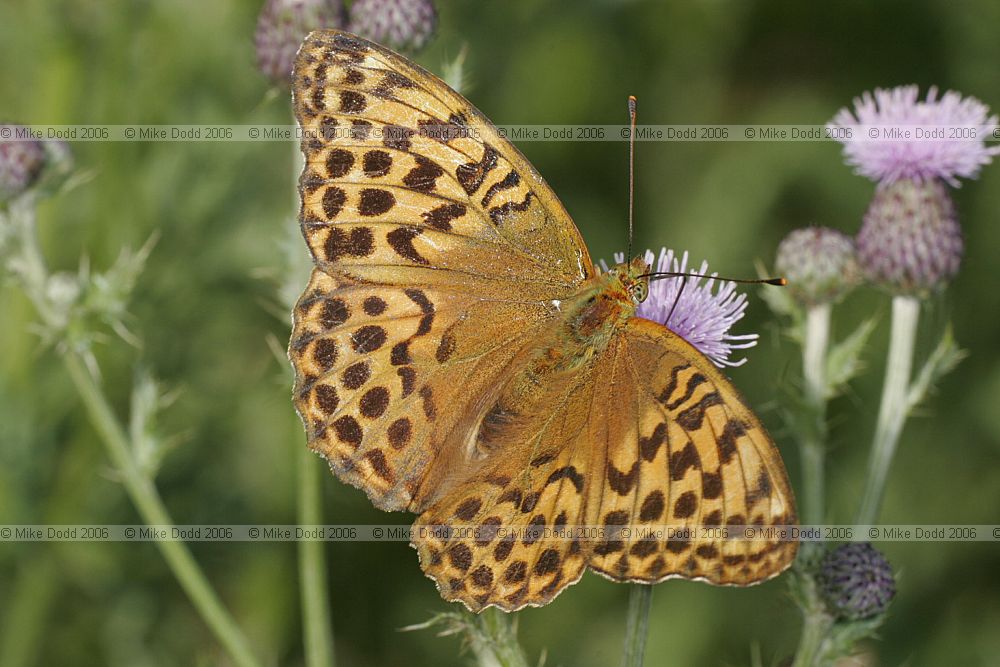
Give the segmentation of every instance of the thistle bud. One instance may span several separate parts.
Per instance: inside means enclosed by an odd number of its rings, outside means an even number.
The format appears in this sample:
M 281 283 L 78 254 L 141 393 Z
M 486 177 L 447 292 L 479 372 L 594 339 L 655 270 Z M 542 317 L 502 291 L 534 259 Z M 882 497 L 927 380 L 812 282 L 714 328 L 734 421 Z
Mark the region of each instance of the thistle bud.
M 437 22 L 437 13 L 432 0 L 354 0 L 350 8 L 350 31 L 394 49 L 413 52 L 418 51 L 426 45 L 436 28 Z
M 844 544 L 826 554 L 819 565 L 818 581 L 824 598 L 831 613 L 841 619 L 854 621 L 871 617 L 885 612 L 895 593 L 895 582 L 891 566 L 884 556 L 868 542 Z
M 41 141 L 15 138 L 27 130 L 22 126 L 11 124 L 1 124 L 0 129 L 0 204 L 25 191 L 36 182 L 46 163 L 45 147 Z
M 938 180 L 917 182 L 907 178 L 878 189 L 865 215 L 857 240 L 859 262 L 866 277 L 895 295 L 923 296 L 943 288 L 958 271 L 964 248 L 963 240 L 954 205 L 946 187 Z
M 796 302 L 807 307 L 838 301 L 861 282 L 861 276 L 852 239 L 839 231 L 823 227 L 809 227 L 792 231 L 781 242 L 778 247 L 775 267 L 777 272 L 787 279 L 789 293 Z
M 341 28 L 344 24 L 344 10 L 339 0 L 267 0 L 259 15 L 255 35 L 258 69 L 274 82 L 286 85 L 290 83 L 293 60 L 301 43 L 311 31 L 323 28 Z

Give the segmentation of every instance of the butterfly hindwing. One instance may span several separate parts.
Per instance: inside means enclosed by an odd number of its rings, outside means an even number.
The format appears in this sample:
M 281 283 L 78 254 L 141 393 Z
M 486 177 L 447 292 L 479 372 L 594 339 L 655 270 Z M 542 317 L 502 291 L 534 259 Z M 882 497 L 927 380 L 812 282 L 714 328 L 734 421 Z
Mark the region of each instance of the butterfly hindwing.
M 585 570 L 591 546 L 587 541 L 565 538 L 587 523 L 594 486 L 590 482 L 597 471 L 592 443 L 600 441 L 604 427 L 600 420 L 590 419 L 590 407 L 605 404 L 611 399 L 607 386 L 598 380 L 602 367 L 592 364 L 578 371 L 538 377 L 528 370 L 507 386 L 476 432 L 478 461 L 463 481 L 421 515 L 415 523 L 413 542 L 425 572 L 435 580 L 444 598 L 460 601 L 475 612 L 493 604 L 508 611 L 546 604 L 567 586 L 576 582 Z M 525 398 L 523 384 L 532 384 L 532 377 L 539 379 L 537 393 Z
M 459 452 L 445 449 L 449 433 L 462 430 L 465 419 L 476 411 L 477 398 L 489 394 L 525 343 L 521 337 L 551 320 L 543 304 L 529 305 L 479 299 L 471 295 L 429 288 L 377 286 L 337 281 L 317 268 L 295 311 L 289 354 L 296 369 L 295 403 L 306 426 L 310 447 L 323 455 L 339 478 L 365 490 L 377 506 L 384 509 L 419 509 L 427 492 L 442 484 Z M 483 320 L 497 323 L 488 329 L 478 325 Z

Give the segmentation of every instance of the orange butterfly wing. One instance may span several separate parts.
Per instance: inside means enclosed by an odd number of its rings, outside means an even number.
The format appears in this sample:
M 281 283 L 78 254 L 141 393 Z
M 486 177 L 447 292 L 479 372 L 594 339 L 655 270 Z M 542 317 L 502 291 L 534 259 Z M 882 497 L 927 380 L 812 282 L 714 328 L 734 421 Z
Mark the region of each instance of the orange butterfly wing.
M 301 228 L 317 267 L 295 311 L 289 354 L 296 372 L 295 404 L 305 424 L 310 447 L 325 456 L 339 478 L 362 489 L 383 509 L 420 509 L 451 482 L 454 467 L 462 465 L 461 439 L 507 374 L 531 348 L 533 337 L 555 326 L 559 313 L 552 301 L 572 295 L 595 272 L 579 233 L 551 190 L 519 152 L 473 106 L 431 74 L 382 47 L 347 33 L 328 29 L 310 34 L 295 60 L 293 94 L 305 165 L 299 183 Z
M 782 526 L 796 524 L 794 500 L 780 456 L 769 436 L 732 386 L 707 358 L 660 324 L 631 317 L 603 353 L 575 375 L 550 384 L 524 407 L 526 419 L 495 426 L 496 457 L 418 518 L 415 542 L 425 571 L 435 579 L 445 599 L 461 601 L 475 612 L 491 604 L 509 610 L 546 604 L 566 586 L 578 580 L 586 566 L 617 581 L 657 582 L 672 576 L 745 586 L 765 580 L 787 568 L 796 554 L 797 542 L 774 539 L 744 539 L 744 526 Z M 560 537 L 564 527 L 586 527 L 585 537 L 602 528 L 603 539 L 583 540 Z M 453 535 L 441 530 L 442 525 L 456 528 Z

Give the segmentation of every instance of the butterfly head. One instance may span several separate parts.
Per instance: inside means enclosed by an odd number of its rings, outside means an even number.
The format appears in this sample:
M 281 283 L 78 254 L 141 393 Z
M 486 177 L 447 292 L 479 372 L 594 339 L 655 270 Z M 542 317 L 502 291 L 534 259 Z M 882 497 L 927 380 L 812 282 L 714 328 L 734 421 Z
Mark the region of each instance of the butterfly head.
M 621 284 L 625 291 L 636 305 L 645 301 L 649 293 L 649 279 L 647 275 L 651 269 L 643 257 L 636 257 L 630 262 L 616 265 L 610 271 Z
M 567 339 L 585 344 L 589 354 L 602 350 L 608 343 L 612 334 L 630 318 L 634 316 L 638 305 L 648 297 L 649 267 L 642 257 L 638 257 L 631 262 L 618 264 L 607 271 L 599 273 L 589 288 L 581 291 L 567 311 Z

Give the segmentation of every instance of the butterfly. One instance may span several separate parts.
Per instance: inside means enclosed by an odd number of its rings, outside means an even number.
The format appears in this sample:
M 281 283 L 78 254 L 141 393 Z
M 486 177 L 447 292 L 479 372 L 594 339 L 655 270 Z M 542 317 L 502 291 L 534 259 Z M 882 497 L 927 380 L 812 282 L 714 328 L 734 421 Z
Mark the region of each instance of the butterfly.
M 301 229 L 316 265 L 295 310 L 289 355 L 295 370 L 294 400 L 313 450 L 324 456 L 336 477 L 365 491 L 377 508 L 417 512 L 412 541 L 424 572 L 435 581 L 443 597 L 477 611 L 492 605 L 508 611 L 548 603 L 588 568 L 616 581 L 657 582 L 673 576 L 743 586 L 773 577 L 793 562 L 797 543 L 775 539 L 726 539 L 727 528 L 795 524 L 793 494 L 777 448 L 733 386 L 707 358 L 661 324 L 634 316 L 648 290 L 648 266 L 639 258 L 599 273 L 566 209 L 526 159 L 477 109 L 438 78 L 396 53 L 344 31 L 324 30 L 311 33 L 296 55 L 292 96 L 306 162 L 299 181 Z M 545 539 L 545 530 L 594 528 L 592 539 Z

